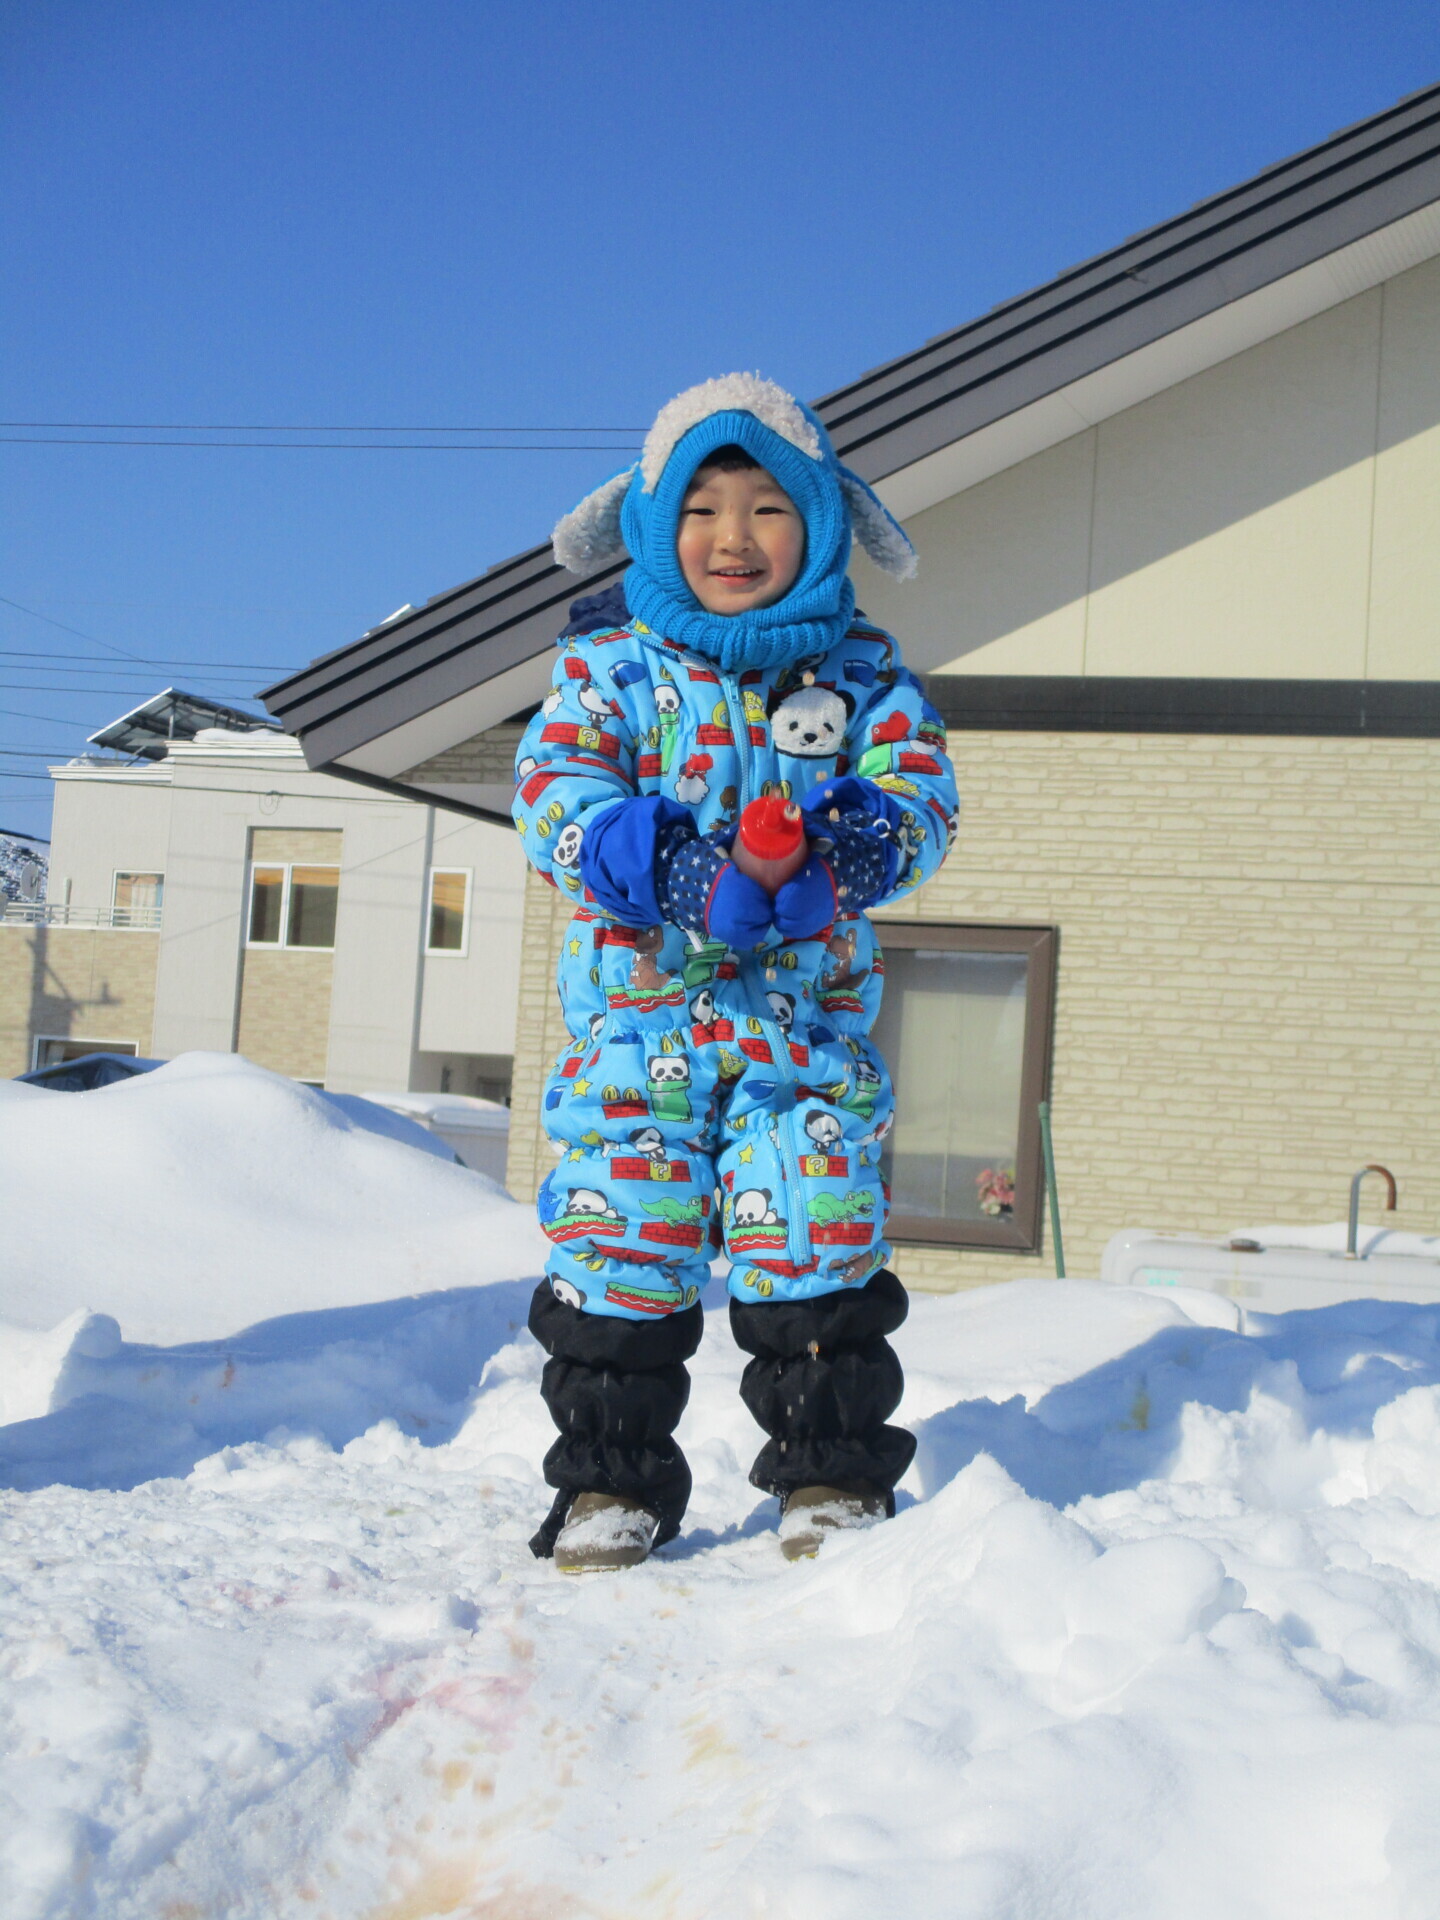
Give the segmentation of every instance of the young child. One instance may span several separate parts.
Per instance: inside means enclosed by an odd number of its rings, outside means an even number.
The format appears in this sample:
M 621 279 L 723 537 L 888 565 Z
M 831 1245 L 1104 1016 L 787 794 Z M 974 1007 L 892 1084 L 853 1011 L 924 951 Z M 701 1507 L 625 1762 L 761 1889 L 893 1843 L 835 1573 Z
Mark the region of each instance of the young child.
M 888 1516 L 915 1440 L 886 1421 L 902 1397 L 901 1365 L 885 1337 L 904 1321 L 907 1297 L 887 1262 L 880 1144 L 893 1117 L 889 1075 L 867 1036 L 878 1010 L 884 961 L 864 909 L 911 892 L 940 866 L 958 807 L 942 723 L 888 636 L 857 615 L 847 570 L 852 532 L 875 562 L 900 578 L 914 571 L 911 544 L 867 486 L 838 462 L 817 416 L 770 381 L 736 373 L 687 390 L 660 411 L 638 463 L 591 494 L 554 532 L 556 559 L 578 573 L 631 557 L 623 586 L 575 605 L 552 688 L 521 742 L 514 813 L 532 864 L 577 903 L 559 963 L 559 992 L 572 1038 L 544 1091 L 544 1122 L 560 1159 L 541 1187 L 539 1215 L 553 1250 L 529 1322 L 549 1356 L 541 1389 L 560 1433 L 544 1464 L 557 1497 L 531 1548 L 569 1572 L 632 1565 L 679 1531 L 691 1474 L 674 1438 L 703 1324 L 698 1295 L 721 1244 L 728 1255 L 731 1328 L 748 1361 L 741 1395 L 768 1438 L 749 1477 L 782 1500 L 781 1543 L 788 1558 L 815 1552 L 822 1530 Z M 776 792 L 801 805 L 810 853 L 774 896 L 728 858 L 740 813 L 751 799 Z

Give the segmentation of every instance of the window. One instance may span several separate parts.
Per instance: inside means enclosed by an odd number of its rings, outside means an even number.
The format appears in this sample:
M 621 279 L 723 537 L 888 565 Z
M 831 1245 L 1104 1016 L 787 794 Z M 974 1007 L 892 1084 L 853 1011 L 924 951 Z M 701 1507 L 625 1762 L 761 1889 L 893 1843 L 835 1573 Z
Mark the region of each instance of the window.
M 113 876 L 112 907 L 112 923 L 117 927 L 155 928 L 159 926 L 163 901 L 164 875 L 157 872 L 117 872 Z
M 472 871 L 432 869 L 430 875 L 426 951 L 430 954 L 465 954 L 468 930 L 468 899 Z
M 338 896 L 339 868 L 332 866 L 296 864 L 257 864 L 252 867 L 247 940 L 250 945 L 318 949 L 334 948 Z
M 138 1056 L 137 1042 L 126 1040 L 56 1038 L 39 1037 L 34 1042 L 32 1064 L 34 1070 L 79 1059 L 93 1053 L 105 1053 Z
M 897 1241 L 1034 1251 L 1039 1249 L 1043 1184 L 1038 1105 L 1046 1096 L 1057 937 L 1054 929 L 939 926 L 877 922 L 885 953 L 885 994 L 873 1037 L 891 1069 L 896 1091 L 896 1122 L 884 1145 L 882 1165 L 892 1193 L 889 1233 Z

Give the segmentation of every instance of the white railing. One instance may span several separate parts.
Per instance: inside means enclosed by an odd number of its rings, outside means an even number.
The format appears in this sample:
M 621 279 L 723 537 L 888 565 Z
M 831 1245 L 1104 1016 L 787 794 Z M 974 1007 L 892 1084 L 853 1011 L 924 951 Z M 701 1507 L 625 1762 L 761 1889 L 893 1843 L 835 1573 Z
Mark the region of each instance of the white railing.
M 118 908 L 84 909 L 60 903 L 0 901 L 0 925 L 76 927 L 124 930 L 160 930 L 163 911 L 159 908 Z

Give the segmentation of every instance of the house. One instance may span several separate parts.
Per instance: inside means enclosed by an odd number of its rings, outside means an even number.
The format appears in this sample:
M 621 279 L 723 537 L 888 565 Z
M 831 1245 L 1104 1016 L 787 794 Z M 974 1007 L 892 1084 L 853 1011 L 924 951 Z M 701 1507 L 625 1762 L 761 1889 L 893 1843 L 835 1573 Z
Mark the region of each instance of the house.
M 1052 1271 L 1042 1223 L 1038 1103 L 1050 1096 L 1069 1269 L 1095 1273 L 1106 1237 L 1126 1225 L 1221 1233 L 1241 1224 L 1338 1218 L 1355 1168 L 1382 1160 L 1399 1179 L 1398 1225 L 1440 1229 L 1440 457 L 1440 85 L 1423 92 L 891 362 L 816 403 L 842 457 L 876 487 L 919 549 L 920 579 L 899 587 L 856 558 L 859 604 L 898 634 L 948 724 L 964 807 L 957 844 L 940 878 L 884 916 L 888 994 L 879 1034 L 898 1080 L 898 1121 L 888 1146 L 902 1276 L 947 1288 Z M 264 695 L 316 770 L 477 821 L 505 818 L 519 725 L 546 691 L 568 602 L 619 577 L 618 567 L 578 587 L 540 545 L 372 631 Z M 568 904 L 531 876 L 526 883 L 509 1187 L 532 1193 L 550 1162 L 537 1108 L 542 1075 L 565 1038 L 550 981 Z
M 311 772 L 295 739 L 237 711 L 169 689 L 91 739 L 132 759 L 89 756 L 50 770 L 56 787 L 46 900 L 9 903 L 0 914 L 0 1072 L 16 1073 L 99 1049 L 168 1058 L 187 1049 L 238 1050 L 261 1065 L 337 1092 L 438 1092 L 507 1100 L 515 1041 L 523 862 L 512 833 L 405 795 L 370 792 L 345 779 Z

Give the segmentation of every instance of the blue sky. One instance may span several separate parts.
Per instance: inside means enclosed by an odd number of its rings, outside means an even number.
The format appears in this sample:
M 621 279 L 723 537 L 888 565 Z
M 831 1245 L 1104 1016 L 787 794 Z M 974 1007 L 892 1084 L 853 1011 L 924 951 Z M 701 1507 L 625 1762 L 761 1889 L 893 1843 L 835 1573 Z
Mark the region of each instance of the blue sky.
M 28 444 L 53 427 L 0 425 L 0 825 L 46 832 L 49 787 L 17 749 L 56 755 L 167 682 L 233 699 L 538 539 L 582 492 L 626 460 L 622 450 L 672 392 L 706 375 L 746 365 L 813 397 L 1440 77 L 1440 9 L 1427 0 L 1234 0 L 889 4 L 494 4 L 470 0 L 12 0 L 0 13 L 0 193 L 7 265 L 0 292 L 0 416 L 6 422 L 108 423 L 91 437 L 123 438 L 131 423 L 267 427 L 625 429 L 539 436 L 592 451 L 458 452 Z

